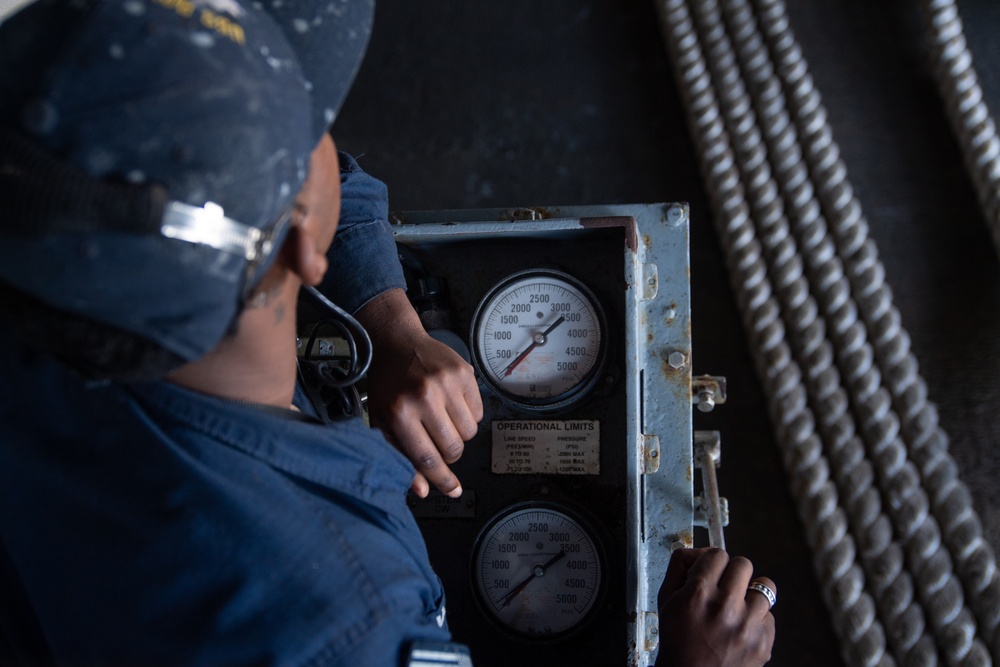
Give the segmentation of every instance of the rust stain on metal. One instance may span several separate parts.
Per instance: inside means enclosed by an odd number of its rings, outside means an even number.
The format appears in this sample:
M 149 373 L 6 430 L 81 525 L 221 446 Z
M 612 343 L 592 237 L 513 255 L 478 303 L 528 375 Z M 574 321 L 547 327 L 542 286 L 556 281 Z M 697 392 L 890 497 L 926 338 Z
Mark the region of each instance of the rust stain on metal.
M 665 316 L 664 321 L 667 326 L 672 326 L 677 316 L 677 307 L 676 303 L 672 303 L 665 309 Z M 690 326 L 687 332 L 688 338 L 690 338 Z
M 690 464 L 686 466 L 686 479 L 689 481 L 693 481 L 693 468 Z
M 668 386 L 672 391 L 679 401 L 690 401 L 692 396 L 692 390 L 691 383 L 689 378 L 690 358 L 685 355 L 687 358 L 684 364 L 678 368 L 671 364 L 668 356 L 661 356 L 661 362 L 660 366 L 663 376 L 668 382 Z
M 589 218 L 581 218 L 580 223 L 581 227 L 588 229 L 597 228 L 606 228 L 621 227 L 624 231 L 626 247 L 634 254 L 638 252 L 638 233 L 635 219 L 630 216 L 609 216 L 611 217 Z
M 519 207 L 511 209 L 505 209 L 500 212 L 499 217 L 502 220 L 516 221 L 550 219 L 555 217 L 554 213 L 548 209 L 540 207 Z

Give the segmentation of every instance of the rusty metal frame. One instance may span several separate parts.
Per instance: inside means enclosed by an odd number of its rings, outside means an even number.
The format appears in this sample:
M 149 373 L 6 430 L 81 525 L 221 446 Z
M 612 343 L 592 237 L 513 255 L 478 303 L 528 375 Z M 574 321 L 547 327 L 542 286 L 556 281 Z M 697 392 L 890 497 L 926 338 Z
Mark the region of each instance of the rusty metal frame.
M 398 241 L 416 243 L 444 238 L 490 238 L 510 235 L 541 235 L 595 227 L 610 219 L 627 227 L 624 254 L 626 292 L 625 327 L 627 426 L 627 558 L 630 565 L 626 607 L 634 611 L 626 664 L 644 667 L 655 661 L 659 635 L 657 596 L 673 548 L 692 545 L 695 506 L 693 491 L 694 465 L 693 454 L 689 237 L 689 210 L 686 203 L 570 207 L 410 212 L 396 217 L 393 228 Z

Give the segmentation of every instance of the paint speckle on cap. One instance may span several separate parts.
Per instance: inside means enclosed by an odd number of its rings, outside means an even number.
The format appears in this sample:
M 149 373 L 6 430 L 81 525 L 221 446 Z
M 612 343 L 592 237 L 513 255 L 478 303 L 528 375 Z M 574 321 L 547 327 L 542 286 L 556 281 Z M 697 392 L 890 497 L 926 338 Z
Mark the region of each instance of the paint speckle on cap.
M 291 186 L 286 182 L 282 182 L 279 188 L 279 196 L 283 198 L 289 196 L 291 193 Z
M 128 172 L 125 177 L 127 182 L 134 184 L 141 184 L 146 182 L 147 178 L 146 174 L 142 171 L 137 169 Z
M 124 56 L 124 49 L 120 43 L 112 43 L 109 47 L 109 53 L 110 57 L 116 60 L 121 60 Z
M 210 33 L 201 31 L 190 33 L 190 39 L 193 44 L 201 48 L 212 48 L 215 44 L 215 38 Z
M 308 32 L 310 27 L 309 22 L 304 19 L 297 18 L 292 21 L 293 28 L 300 34 Z
M 232 17 L 238 19 L 242 18 L 246 13 L 244 9 L 240 4 L 234 0 L 200 0 L 207 4 L 215 11 L 221 13 L 227 13 Z
M 331 108 L 324 108 L 324 118 L 327 125 L 332 124 L 335 119 L 336 115 L 335 111 Z
M 130 0 L 124 3 L 124 8 L 127 13 L 133 16 L 140 16 L 144 14 L 146 10 L 145 3 L 138 0 Z
M 262 163 L 261 168 L 264 171 L 270 171 L 277 168 L 280 163 L 288 159 L 289 155 L 289 151 L 283 148 L 277 151 Z

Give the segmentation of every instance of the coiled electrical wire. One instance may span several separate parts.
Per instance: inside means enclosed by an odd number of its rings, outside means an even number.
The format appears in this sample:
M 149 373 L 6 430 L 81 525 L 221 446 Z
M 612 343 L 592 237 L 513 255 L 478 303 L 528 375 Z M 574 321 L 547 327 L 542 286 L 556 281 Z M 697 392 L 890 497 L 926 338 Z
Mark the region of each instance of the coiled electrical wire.
M 959 141 L 966 167 L 975 187 L 995 244 L 1000 253 L 1000 144 L 994 120 L 987 107 L 966 39 L 957 6 L 954 0 L 922 0 L 921 4 L 933 52 L 936 81 L 954 132 Z
M 684 0 L 664 0 L 658 4 L 665 33 L 700 158 L 701 170 L 709 190 L 717 229 L 723 243 L 735 292 L 751 342 L 757 370 L 765 386 L 769 406 L 801 519 L 809 527 L 808 536 L 814 555 L 814 565 L 822 581 L 824 597 L 832 615 L 845 660 L 853 666 L 896 665 L 885 649 L 885 633 L 876 616 L 875 604 L 864 588 L 864 574 L 855 561 L 855 542 L 847 530 L 848 520 L 837 502 L 838 492 L 829 474 L 829 467 L 802 384 L 802 373 L 786 341 L 784 327 L 750 217 L 742 183 L 696 31 Z

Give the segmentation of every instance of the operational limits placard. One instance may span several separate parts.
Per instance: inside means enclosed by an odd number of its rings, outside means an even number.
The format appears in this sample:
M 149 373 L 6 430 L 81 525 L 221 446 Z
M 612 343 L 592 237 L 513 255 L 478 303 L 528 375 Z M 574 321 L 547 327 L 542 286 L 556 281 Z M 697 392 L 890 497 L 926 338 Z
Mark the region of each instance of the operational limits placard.
M 503 420 L 492 422 L 492 473 L 500 474 L 598 475 L 600 471 L 600 423 L 596 420 Z

